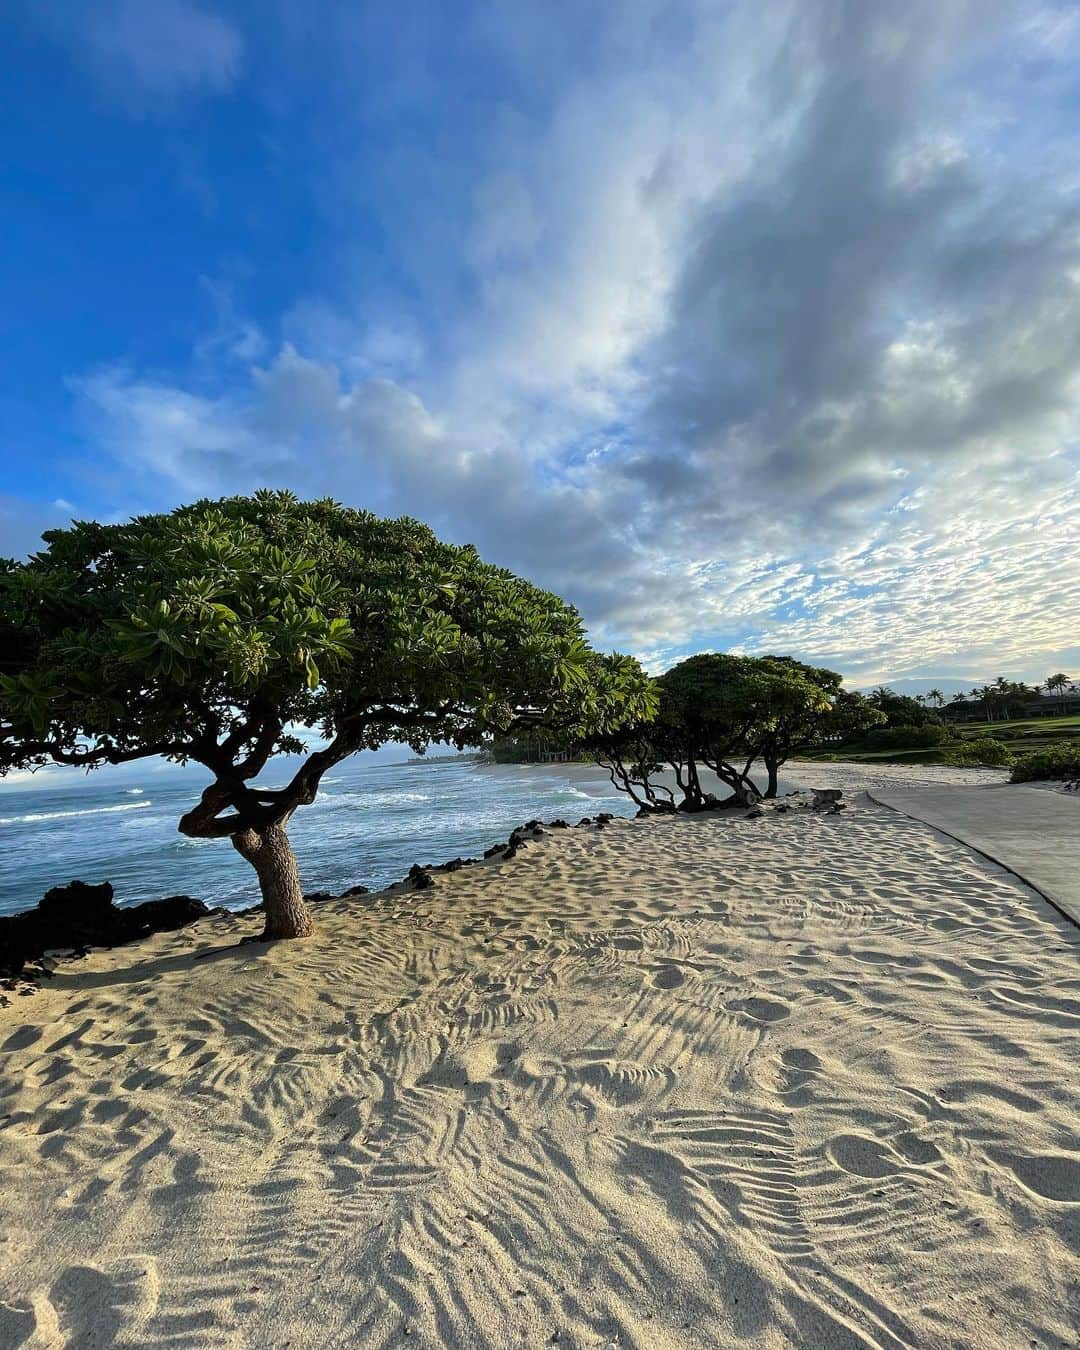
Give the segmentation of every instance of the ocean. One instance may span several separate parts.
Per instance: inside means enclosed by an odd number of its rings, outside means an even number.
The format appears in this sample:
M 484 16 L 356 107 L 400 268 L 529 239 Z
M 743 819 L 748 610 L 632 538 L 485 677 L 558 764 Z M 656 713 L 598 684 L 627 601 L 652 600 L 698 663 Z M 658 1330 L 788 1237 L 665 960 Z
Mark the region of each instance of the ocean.
M 413 862 L 436 863 L 458 856 L 477 856 L 529 818 L 577 820 L 604 810 L 629 817 L 635 809 L 629 799 L 613 790 L 601 770 L 575 766 L 489 766 L 454 758 L 393 764 L 355 758 L 337 767 L 325 778 L 316 803 L 298 809 L 289 828 L 306 892 L 338 892 L 358 883 L 375 890 L 402 879 Z M 113 883 L 117 904 L 131 904 L 181 893 L 234 910 L 259 901 L 254 873 L 226 840 L 192 840 L 177 833 L 178 818 L 195 803 L 206 778 L 197 771 L 160 764 L 151 769 L 41 775 L 0 788 L 0 915 L 33 907 L 50 887 L 76 880 Z

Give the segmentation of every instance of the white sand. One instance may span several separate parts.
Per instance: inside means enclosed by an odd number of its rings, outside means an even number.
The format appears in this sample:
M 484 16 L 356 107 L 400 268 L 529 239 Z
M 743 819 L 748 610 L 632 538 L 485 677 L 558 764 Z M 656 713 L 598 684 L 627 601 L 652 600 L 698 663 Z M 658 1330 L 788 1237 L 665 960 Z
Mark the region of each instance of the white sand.
M 875 788 L 952 784 L 974 786 L 1006 783 L 1009 777 L 1007 769 L 967 768 L 929 764 L 903 765 L 883 762 L 879 764 L 833 763 L 791 760 L 780 770 L 779 795 L 812 787 L 838 787 L 851 794 Z M 599 766 L 574 763 L 567 765 L 528 765 L 528 772 L 569 777 L 580 790 L 595 794 L 611 795 L 612 787 L 608 774 Z M 700 775 L 703 786 L 721 799 L 726 798 L 731 791 L 710 772 L 704 770 Z M 758 763 L 752 768 L 751 775 L 763 791 L 767 780 L 764 768 Z M 675 776 L 669 771 L 656 776 L 656 781 L 675 787 Z
M 1076 1345 L 1080 1235 L 1080 934 L 1024 886 L 933 831 L 863 800 L 841 816 L 659 819 L 548 835 L 509 863 L 440 876 L 433 891 L 319 906 L 316 939 L 194 958 L 257 928 L 256 919 L 220 919 L 61 967 L 51 985 L 0 1014 L 0 1346 L 277 1346 L 1014 1347 Z M 815 785 L 851 783 L 852 768 L 813 766 Z

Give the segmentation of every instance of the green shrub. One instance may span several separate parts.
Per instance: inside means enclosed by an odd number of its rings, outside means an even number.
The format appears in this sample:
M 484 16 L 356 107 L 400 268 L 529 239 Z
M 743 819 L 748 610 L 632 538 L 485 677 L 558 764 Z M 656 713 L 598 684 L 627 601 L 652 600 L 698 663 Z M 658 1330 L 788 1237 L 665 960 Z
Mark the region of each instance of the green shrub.
M 875 750 L 922 749 L 935 748 L 952 739 L 953 734 L 950 728 L 940 724 L 928 723 L 920 726 L 908 725 L 878 728 L 871 731 L 864 738 L 865 748 Z
M 944 752 L 942 758 L 945 763 L 960 767 L 1008 767 L 1014 763 L 1014 757 L 1007 747 L 997 740 L 990 737 L 981 737 L 963 741 Z
M 1015 763 L 1011 776 L 1012 782 L 1023 782 L 1043 780 L 1080 780 L 1080 746 L 1075 743 L 1062 743 L 1050 746 L 1023 757 Z

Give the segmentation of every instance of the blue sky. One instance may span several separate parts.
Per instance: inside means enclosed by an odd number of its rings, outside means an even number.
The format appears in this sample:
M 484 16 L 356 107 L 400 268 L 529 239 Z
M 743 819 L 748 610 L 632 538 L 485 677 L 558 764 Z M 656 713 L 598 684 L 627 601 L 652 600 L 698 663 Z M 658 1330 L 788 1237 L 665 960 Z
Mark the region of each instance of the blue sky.
M 408 512 L 574 600 L 599 643 L 634 650 L 656 669 L 697 648 L 784 651 L 839 667 L 856 682 L 1080 673 L 1080 487 L 1076 405 L 1080 387 L 1080 8 L 1031 0 L 775 0 L 771 4 L 644 0 L 453 4 L 176 0 L 13 1 L 2 13 L 1 215 L 0 550 L 19 557 L 72 515 L 109 518 L 272 484 L 393 514 Z

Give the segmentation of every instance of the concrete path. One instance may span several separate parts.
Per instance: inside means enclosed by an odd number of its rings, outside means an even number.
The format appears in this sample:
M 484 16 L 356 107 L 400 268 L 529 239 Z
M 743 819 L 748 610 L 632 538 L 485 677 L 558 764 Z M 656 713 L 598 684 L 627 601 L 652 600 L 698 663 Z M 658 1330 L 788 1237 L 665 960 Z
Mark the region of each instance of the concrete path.
M 1043 895 L 1056 908 L 1080 926 L 1080 796 L 1015 785 L 984 787 L 950 786 L 869 790 L 871 799 L 939 829 L 1008 869 Z

